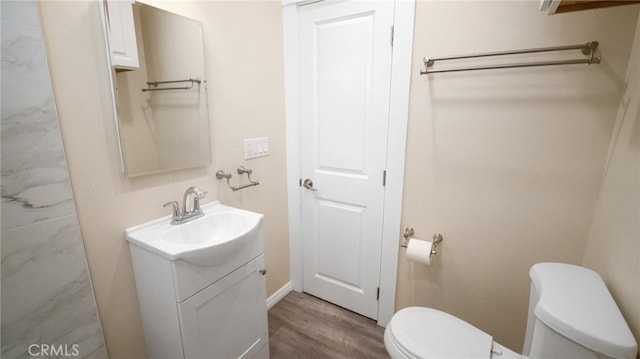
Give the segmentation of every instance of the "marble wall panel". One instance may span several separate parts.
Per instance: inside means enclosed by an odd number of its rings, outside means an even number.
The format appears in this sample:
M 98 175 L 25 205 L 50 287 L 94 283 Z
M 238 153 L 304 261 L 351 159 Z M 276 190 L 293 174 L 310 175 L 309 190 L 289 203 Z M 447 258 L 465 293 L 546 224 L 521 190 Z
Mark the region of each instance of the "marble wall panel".
M 75 206 L 61 137 L 56 112 L 35 1 L 2 1 L 2 37 L 1 54 L 2 92 L 1 157 L 2 230 L 5 230 L 47 219 L 55 218 L 75 213 Z
M 0 5 L 1 27 L 1 112 L 0 135 L 1 229 L 1 358 L 27 358 L 37 354 L 56 357 L 68 355 L 81 358 L 106 358 L 107 355 L 90 278 L 57 116 L 39 20 L 37 3 L 33 1 L 1 1 Z
M 104 345 L 85 257 L 80 230 L 76 215 L 71 215 L 2 232 L 2 267 L 1 271 L 2 285 L 2 358 L 26 357 L 29 345 L 42 343 L 72 346 L 76 344 L 81 357 L 106 357 Z

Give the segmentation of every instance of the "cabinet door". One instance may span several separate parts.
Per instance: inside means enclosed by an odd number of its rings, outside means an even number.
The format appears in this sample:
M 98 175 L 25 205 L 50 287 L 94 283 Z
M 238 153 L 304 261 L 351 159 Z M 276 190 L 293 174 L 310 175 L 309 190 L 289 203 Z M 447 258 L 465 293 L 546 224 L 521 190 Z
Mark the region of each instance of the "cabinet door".
M 138 52 L 134 20 L 133 5 L 133 1 L 129 0 L 106 0 L 108 14 L 109 30 L 109 42 L 111 54 L 111 60 L 113 68 L 130 69 L 135 69 L 139 68 Z
M 185 358 L 252 358 L 266 353 L 268 358 L 268 336 L 265 279 L 260 272 L 264 267 L 264 256 L 261 255 L 178 305 L 180 318 Z

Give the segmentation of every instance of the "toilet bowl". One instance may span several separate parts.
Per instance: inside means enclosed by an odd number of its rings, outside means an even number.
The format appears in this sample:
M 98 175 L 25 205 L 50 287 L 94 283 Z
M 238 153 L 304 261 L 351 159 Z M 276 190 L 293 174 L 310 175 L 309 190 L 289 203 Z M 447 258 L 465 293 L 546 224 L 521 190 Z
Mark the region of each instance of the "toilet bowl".
M 515 359 L 522 356 L 496 343 L 490 335 L 462 320 L 444 312 L 429 308 L 421 307 L 410 307 L 401 310 L 395 314 L 385 331 L 384 340 L 386 349 L 392 358 L 491 358 L 494 353 L 498 358 Z
M 438 310 L 422 307 L 411 307 L 402 309 L 395 314 L 385 329 L 384 338 L 385 347 L 392 358 L 428 359 L 433 358 L 480 358 L 505 359 L 528 358 L 532 359 L 565 358 L 593 359 L 598 358 L 636 358 L 637 344 L 606 286 L 598 274 L 588 269 L 577 266 L 559 263 L 539 263 L 530 269 L 531 288 L 528 319 L 523 354 L 519 354 L 495 342 L 491 335 L 454 316 Z

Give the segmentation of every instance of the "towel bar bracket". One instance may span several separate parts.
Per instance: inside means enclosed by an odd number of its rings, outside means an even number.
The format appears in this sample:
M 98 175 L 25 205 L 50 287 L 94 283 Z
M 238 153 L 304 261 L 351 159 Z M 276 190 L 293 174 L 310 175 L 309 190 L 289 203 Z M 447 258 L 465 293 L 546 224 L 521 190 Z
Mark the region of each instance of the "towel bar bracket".
M 234 192 L 250 187 L 259 185 L 259 182 L 251 179 L 252 170 L 239 165 L 237 172 L 239 175 L 243 174 L 247 174 L 247 176 L 249 183 L 247 184 L 236 187 L 231 185 L 229 181 L 232 176 L 232 173 L 226 173 L 221 170 L 216 171 L 216 179 L 226 179 L 227 186 Z

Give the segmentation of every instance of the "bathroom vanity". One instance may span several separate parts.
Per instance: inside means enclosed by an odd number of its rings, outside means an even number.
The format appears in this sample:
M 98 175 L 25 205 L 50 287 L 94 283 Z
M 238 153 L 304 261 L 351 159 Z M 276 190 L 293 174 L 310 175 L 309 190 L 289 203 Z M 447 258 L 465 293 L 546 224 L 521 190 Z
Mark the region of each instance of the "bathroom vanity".
M 201 206 L 205 216 L 183 224 L 172 226 L 170 215 L 126 230 L 126 237 L 130 247 L 149 358 L 269 358 L 263 240 L 262 215 L 222 205 L 217 201 Z

